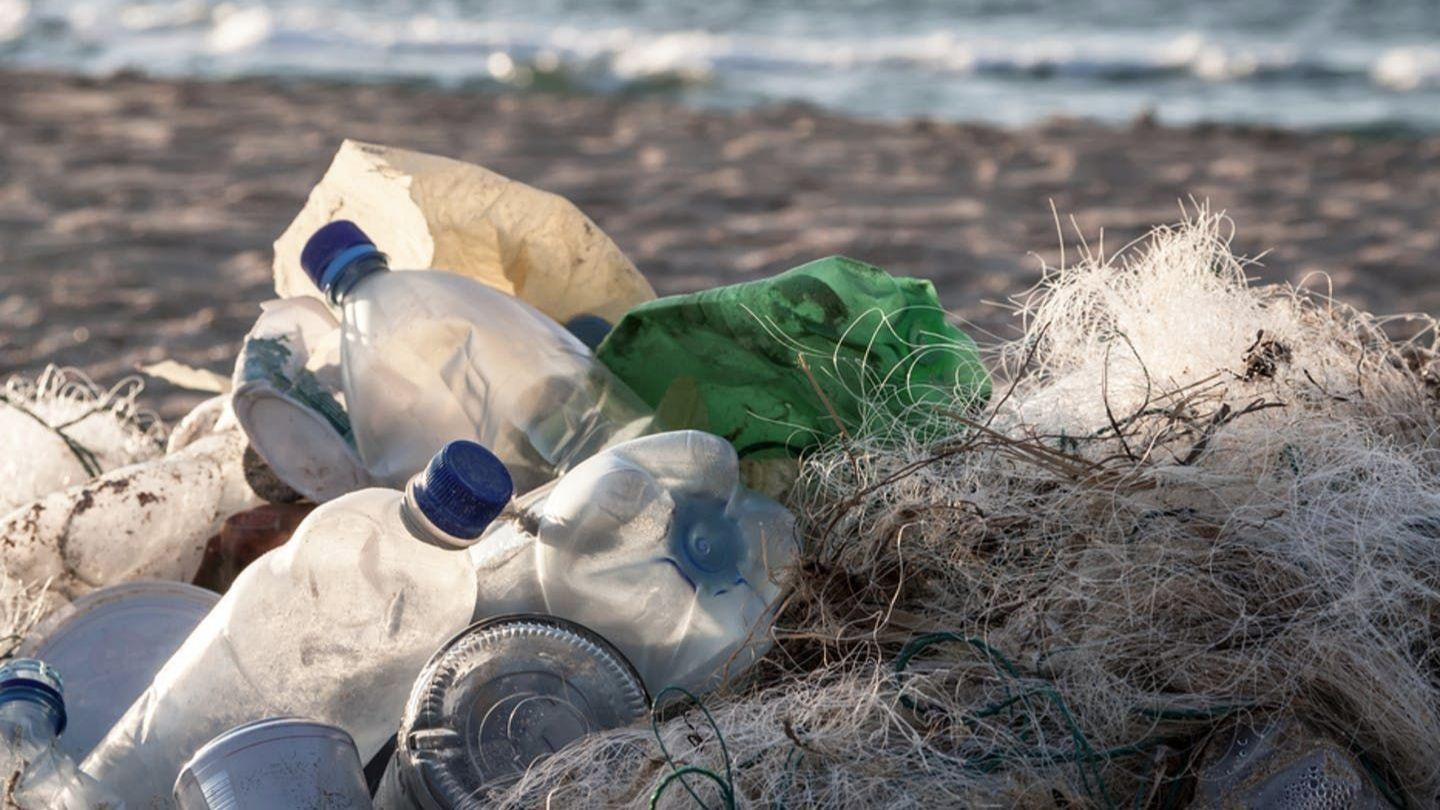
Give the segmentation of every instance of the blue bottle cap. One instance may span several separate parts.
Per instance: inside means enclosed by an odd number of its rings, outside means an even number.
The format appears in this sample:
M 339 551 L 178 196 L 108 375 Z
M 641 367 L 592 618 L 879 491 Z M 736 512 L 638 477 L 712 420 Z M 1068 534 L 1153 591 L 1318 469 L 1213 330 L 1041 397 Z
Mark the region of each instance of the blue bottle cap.
M 0 667 L 0 703 L 16 700 L 25 700 L 43 705 L 52 710 L 55 723 L 54 733 L 58 735 L 63 732 L 67 721 L 63 698 L 63 685 L 58 671 L 38 659 L 21 658 L 11 660 Z
M 433 457 L 413 488 L 415 503 L 426 518 L 438 528 L 454 537 L 469 539 L 477 538 L 501 512 L 513 496 L 513 483 L 505 465 L 487 449 L 473 441 L 457 440 L 449 443 Z
M 587 313 L 583 313 L 574 316 L 564 323 L 565 328 L 591 350 L 595 352 L 613 327 L 611 323 L 599 316 Z
M 356 224 L 348 220 L 337 220 L 320 228 L 309 238 L 301 252 L 301 265 L 320 291 L 328 293 L 344 268 L 359 258 L 379 253 L 374 243 Z

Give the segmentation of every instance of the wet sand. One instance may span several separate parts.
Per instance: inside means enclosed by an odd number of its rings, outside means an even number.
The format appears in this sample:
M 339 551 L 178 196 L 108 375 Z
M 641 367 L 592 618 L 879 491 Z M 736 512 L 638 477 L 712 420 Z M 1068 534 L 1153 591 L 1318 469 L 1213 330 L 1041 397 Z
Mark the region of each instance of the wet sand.
M 289 221 L 345 136 L 428 151 L 475 162 L 572 199 L 615 239 L 663 295 L 757 277 L 824 255 L 845 253 L 901 274 L 932 278 L 945 304 L 983 330 L 1008 335 L 1013 319 L 998 303 L 1028 287 L 1061 254 L 1051 205 L 1092 243 L 1112 251 L 1159 223 L 1175 221 L 1190 201 L 1206 201 L 1234 218 L 1238 251 L 1264 259 L 1254 272 L 1264 281 L 1299 281 L 1323 272 L 1339 297 L 1377 312 L 1440 310 L 1440 138 L 1383 138 L 1214 127 L 1167 129 L 1140 122 L 1124 129 L 1064 120 L 1021 130 L 930 122 L 860 121 L 798 105 L 731 113 L 696 111 L 666 101 L 495 95 L 430 88 L 263 81 L 213 83 L 121 76 L 104 80 L 0 71 L 0 377 L 54 363 L 80 367 L 104 384 L 164 357 L 228 373 L 238 341 L 270 293 L 271 243 Z M 169 420 L 176 418 L 202 397 L 155 383 L 147 402 Z

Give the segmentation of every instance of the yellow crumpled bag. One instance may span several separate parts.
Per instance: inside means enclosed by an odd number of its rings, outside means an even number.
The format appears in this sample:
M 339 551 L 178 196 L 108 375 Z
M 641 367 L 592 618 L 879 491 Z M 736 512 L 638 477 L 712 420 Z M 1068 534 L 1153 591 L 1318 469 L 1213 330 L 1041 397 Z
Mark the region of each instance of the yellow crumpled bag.
M 301 248 L 314 230 L 334 219 L 351 219 L 372 238 L 395 269 L 441 269 L 459 273 L 514 295 L 561 322 L 583 312 L 598 315 L 613 323 L 634 305 L 655 298 L 654 290 L 609 237 L 572 203 L 562 197 L 526 185 L 476 165 L 419 152 L 347 140 L 301 211 L 275 243 L 274 278 L 279 296 L 320 295 L 300 265 Z

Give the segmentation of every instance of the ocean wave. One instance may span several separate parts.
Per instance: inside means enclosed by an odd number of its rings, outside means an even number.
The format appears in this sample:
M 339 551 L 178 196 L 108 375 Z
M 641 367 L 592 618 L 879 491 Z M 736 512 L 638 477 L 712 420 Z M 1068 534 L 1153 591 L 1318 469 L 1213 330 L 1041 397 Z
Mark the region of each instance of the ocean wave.
M 1219 38 L 1197 32 L 1153 33 L 1065 32 L 1046 36 L 941 31 L 889 36 L 811 37 L 711 32 L 697 29 L 651 30 L 625 26 L 589 27 L 449 18 L 426 13 L 386 18 L 353 10 L 305 5 L 266 6 L 184 0 L 133 3 L 75 2 L 41 14 L 25 0 L 0 0 L 0 40 L 29 44 L 33 61 L 89 59 L 110 67 L 164 70 L 177 63 L 201 70 L 292 68 L 297 59 L 310 66 L 352 50 L 383 57 L 371 65 L 382 73 L 393 64 L 430 68 L 444 77 L 472 68 L 484 74 L 491 55 L 502 52 L 513 64 L 563 67 L 633 79 L 673 75 L 697 81 L 739 72 L 855 71 L 875 67 L 923 74 L 1128 82 L 1187 78 L 1213 82 L 1360 79 L 1400 92 L 1433 86 L 1440 74 L 1440 47 L 1418 46 L 1368 51 L 1303 48 L 1293 44 Z M 38 18 L 50 24 L 34 43 L 23 43 Z M 461 70 L 445 63 L 459 58 Z
M 0 44 L 12 42 L 23 36 L 26 31 L 30 10 L 27 0 L 0 0 Z
M 1440 46 L 1407 46 L 1388 49 L 1374 64 L 1371 70 L 1371 76 L 1377 84 L 1395 91 L 1411 91 L 1440 88 Z
M 1270 100 L 1303 97 L 1312 109 L 1290 119 L 1316 122 L 1394 117 L 1436 120 L 1433 93 L 1440 88 L 1440 47 L 1428 41 L 1349 37 L 1340 33 L 1275 36 L 1242 29 L 1215 31 L 1063 25 L 1037 17 L 1026 22 L 944 16 L 929 22 L 898 19 L 883 31 L 861 19 L 825 20 L 793 15 L 786 26 L 751 24 L 718 31 L 688 24 L 656 29 L 654 15 L 615 7 L 587 18 L 540 9 L 529 15 L 493 18 L 459 15 L 438 0 L 328 0 L 243 2 L 204 0 L 0 0 L 0 63 L 97 73 L 133 68 L 159 75 L 316 75 L 340 79 L 422 78 L 443 83 L 493 82 L 522 88 L 538 86 L 600 92 L 661 89 L 735 105 L 794 98 L 880 115 L 931 113 L 932 98 L 949 98 L 934 115 L 985 118 L 989 99 L 1005 96 L 1009 107 L 1050 104 L 1049 110 L 1074 110 L 1080 101 L 1113 106 L 1084 112 L 1118 119 L 1180 97 L 1220 99 L 1221 118 L 1264 120 Z M 1370 93 L 1365 109 L 1333 101 L 1341 93 Z M 1176 82 L 1196 83 L 1217 89 L 1175 94 Z M 1204 108 L 1187 101 L 1186 117 L 1204 116 Z M 991 93 L 959 97 L 988 82 Z M 1031 88 L 1010 94 L 1011 82 Z M 908 102 L 886 98 L 909 93 Z

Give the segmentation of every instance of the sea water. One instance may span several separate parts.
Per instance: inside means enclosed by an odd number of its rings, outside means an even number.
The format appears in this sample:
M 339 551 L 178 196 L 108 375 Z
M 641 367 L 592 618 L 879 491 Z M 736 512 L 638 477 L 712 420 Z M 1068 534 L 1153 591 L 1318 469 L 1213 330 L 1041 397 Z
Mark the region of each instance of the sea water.
M 1019 124 L 1061 113 L 1121 122 L 1149 109 L 1164 123 L 1243 122 L 1306 128 L 1440 128 L 1440 12 L 1432 0 L 1221 0 L 1199 3 L 1177 0 L 791 0 L 278 0 L 0 0 L 0 64 L 102 73 L 128 67 L 167 76 L 312 75 L 348 80 L 413 79 L 499 88 L 666 94 L 700 105 L 735 108 L 794 99 L 865 116 L 913 116 Z

